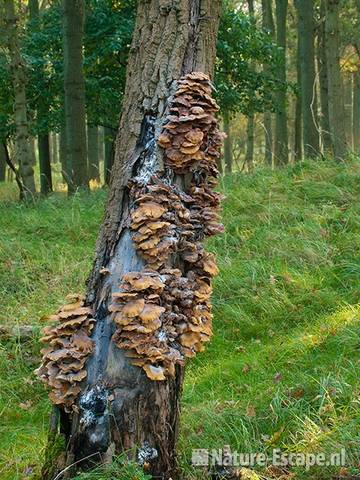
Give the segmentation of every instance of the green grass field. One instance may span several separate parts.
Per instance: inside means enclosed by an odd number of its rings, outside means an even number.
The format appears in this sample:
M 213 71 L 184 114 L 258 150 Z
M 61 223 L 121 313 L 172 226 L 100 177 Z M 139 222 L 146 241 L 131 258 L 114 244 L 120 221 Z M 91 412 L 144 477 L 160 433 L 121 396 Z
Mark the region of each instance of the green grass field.
M 222 208 L 226 234 L 209 242 L 209 249 L 217 254 L 220 273 L 214 283 L 214 338 L 207 351 L 188 363 L 182 405 L 182 420 L 179 454 L 184 479 L 202 478 L 205 472 L 190 466 L 192 448 L 221 448 L 226 445 L 240 452 L 271 452 L 275 447 L 287 452 L 336 452 L 346 448 L 346 468 L 334 467 L 292 468 L 290 472 L 259 468 L 262 478 L 327 480 L 337 473 L 360 474 L 360 323 L 359 319 L 360 267 L 360 165 L 353 159 L 345 165 L 322 161 L 300 164 L 276 172 L 261 168 L 251 175 L 234 175 L 223 180 L 221 188 L 227 197 Z M 15 201 L 15 186 L 2 185 L 0 192 L 0 325 L 43 325 L 42 318 L 62 304 L 67 293 L 81 290 L 91 266 L 94 247 L 106 193 L 102 190 L 68 199 L 59 193 L 32 206 L 22 205 Z M 14 338 L 0 344 L 0 480 L 34 479 L 41 463 L 46 439 L 49 405 L 45 391 L 32 372 L 39 361 L 38 336 L 22 345 Z M 78 478 L 139 478 L 129 471 L 117 477 L 108 472 Z

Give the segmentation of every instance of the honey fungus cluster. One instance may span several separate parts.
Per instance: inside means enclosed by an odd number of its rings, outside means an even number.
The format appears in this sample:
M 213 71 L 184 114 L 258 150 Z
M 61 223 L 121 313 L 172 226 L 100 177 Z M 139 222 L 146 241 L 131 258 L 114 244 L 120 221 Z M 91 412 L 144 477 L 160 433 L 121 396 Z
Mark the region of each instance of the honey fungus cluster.
M 53 404 L 61 406 L 67 411 L 71 411 L 75 407 L 74 402 L 81 391 L 79 384 L 86 378 L 85 362 L 93 350 L 93 342 L 90 337 L 95 320 L 92 317 L 92 312 L 90 308 L 84 305 L 84 298 L 78 295 L 68 295 L 69 302 L 60 308 L 56 314 L 49 318 L 56 323 L 43 329 L 44 336 L 41 341 L 49 345 L 41 350 L 43 356 L 41 365 L 37 372 L 38 377 L 52 389 L 48 396 Z
M 221 196 L 213 190 L 218 173 L 217 164 L 223 137 L 214 114 L 219 109 L 211 95 L 211 85 L 208 77 L 202 73 L 192 73 L 182 78 L 170 104 L 168 116 L 157 142 L 163 151 L 167 170 L 162 176 L 154 175 L 146 185 L 133 180 L 130 190 L 130 198 L 132 202 L 131 227 L 137 251 L 144 258 L 146 265 L 142 272 L 131 272 L 124 275 L 118 292 L 113 295 L 113 303 L 110 308 L 113 313 L 117 329 L 113 339 L 119 348 L 124 349 L 134 365 L 142 367 L 151 380 L 164 380 L 175 373 L 175 364 L 183 364 L 185 357 L 192 357 L 202 350 L 212 334 L 211 291 L 211 278 L 218 273 L 213 255 L 205 251 L 201 243 L 205 237 L 223 232 L 223 227 L 219 222 L 219 208 Z M 185 191 L 174 185 L 170 173 L 191 176 Z

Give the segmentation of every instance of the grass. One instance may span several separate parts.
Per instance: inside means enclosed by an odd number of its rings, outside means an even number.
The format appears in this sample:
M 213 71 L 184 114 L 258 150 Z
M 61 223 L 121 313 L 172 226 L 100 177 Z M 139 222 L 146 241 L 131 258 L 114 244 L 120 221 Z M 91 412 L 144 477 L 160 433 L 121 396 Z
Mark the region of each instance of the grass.
M 360 391 L 359 380 L 360 358 L 359 286 L 360 274 L 360 200 L 359 163 L 353 158 L 346 165 L 330 162 L 308 162 L 276 171 L 261 169 L 250 175 L 234 175 L 223 180 L 221 187 L 226 196 L 223 211 L 226 234 L 210 241 L 208 247 L 217 254 L 220 273 L 215 282 L 213 299 L 215 336 L 207 351 L 188 364 L 182 405 L 182 421 L 179 454 L 184 479 L 202 478 L 204 471 L 190 467 L 192 448 L 222 448 L 225 444 L 240 452 L 271 452 L 275 447 L 287 452 L 336 452 L 345 447 L 347 467 L 341 473 L 360 473 Z M 102 215 L 105 193 L 101 190 L 69 199 L 57 194 L 32 206 L 21 205 L 13 200 L 6 202 L 12 192 L 8 185 L 0 188 L 0 323 L 41 325 L 43 316 L 49 314 L 62 303 L 67 293 L 81 290 L 90 268 L 98 228 Z M 20 346 L 16 339 L 0 345 L 0 478 L 4 480 L 29 478 L 39 470 L 45 445 L 49 407 L 45 392 L 32 373 L 38 360 L 37 334 L 34 339 Z M 328 480 L 340 467 L 314 467 L 309 470 L 295 466 L 284 478 Z M 279 473 L 258 467 L 264 478 L 280 478 Z M 113 478 L 111 473 L 101 472 L 85 478 Z M 136 474 L 129 471 L 120 478 L 136 478 Z

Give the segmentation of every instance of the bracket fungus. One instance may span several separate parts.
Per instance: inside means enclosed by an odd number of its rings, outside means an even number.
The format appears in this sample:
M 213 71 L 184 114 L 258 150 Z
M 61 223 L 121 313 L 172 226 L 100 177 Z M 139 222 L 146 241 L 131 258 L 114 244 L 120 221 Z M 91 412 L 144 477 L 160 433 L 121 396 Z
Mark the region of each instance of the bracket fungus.
M 92 317 L 92 310 L 84 304 L 83 296 L 69 294 L 67 298 L 69 302 L 60 308 L 56 314 L 49 318 L 56 323 L 43 329 L 44 336 L 41 341 L 49 345 L 42 349 L 42 364 L 37 371 L 39 378 L 47 384 L 51 389 L 49 396 L 53 404 L 61 406 L 68 412 L 76 408 L 74 402 L 81 391 L 79 384 L 86 376 L 85 363 L 93 349 L 93 342 L 90 337 L 95 320 Z
M 133 206 L 130 225 L 138 254 L 145 260 L 144 271 L 125 274 L 111 306 L 117 328 L 113 338 L 117 346 L 125 350 L 133 365 L 140 366 L 151 380 L 164 380 L 175 373 L 175 365 L 184 363 L 185 357 L 192 357 L 202 350 L 212 334 L 211 291 L 211 278 L 218 272 L 213 255 L 205 251 L 201 243 L 205 237 L 223 232 L 223 227 L 219 222 L 219 208 L 221 196 L 213 190 L 218 173 L 217 164 L 224 135 L 219 131 L 218 122 L 214 115 L 218 110 L 218 106 L 211 96 L 212 87 L 209 79 L 204 73 L 194 72 L 179 80 L 177 89 L 169 105 L 169 112 L 157 141 L 164 157 L 165 171 L 154 176 L 145 184 L 133 179 L 130 186 L 130 196 Z M 180 188 L 174 180 L 174 175 L 190 178 L 185 188 Z
M 156 158 L 162 156 L 164 168 L 148 177 L 133 177 L 128 186 L 130 209 L 130 228 L 137 253 L 144 259 L 143 271 L 124 273 L 118 292 L 112 293 L 112 302 L 109 308 L 116 328 L 111 340 L 124 351 L 132 364 L 142 368 L 150 380 L 161 381 L 175 374 L 175 367 L 184 363 L 186 357 L 192 357 L 202 350 L 212 334 L 211 291 L 211 278 L 218 273 L 213 254 L 205 251 L 201 243 L 205 238 L 223 232 L 223 227 L 219 222 L 219 210 L 221 195 L 214 190 L 218 173 L 217 164 L 224 135 L 219 129 L 215 115 L 219 108 L 211 95 L 212 87 L 208 76 L 200 72 L 194 72 L 181 78 L 168 106 L 168 112 L 156 141 L 150 143 L 156 147 Z M 43 360 L 37 375 L 52 389 L 49 395 L 52 402 L 69 412 L 77 410 L 76 400 L 81 391 L 81 382 L 88 376 L 84 365 L 94 349 L 91 333 L 95 321 L 90 307 L 86 306 L 82 297 L 71 295 L 68 302 L 51 318 L 58 323 L 44 328 L 43 342 L 48 346 L 42 350 Z M 106 267 L 99 272 L 103 275 L 110 273 Z

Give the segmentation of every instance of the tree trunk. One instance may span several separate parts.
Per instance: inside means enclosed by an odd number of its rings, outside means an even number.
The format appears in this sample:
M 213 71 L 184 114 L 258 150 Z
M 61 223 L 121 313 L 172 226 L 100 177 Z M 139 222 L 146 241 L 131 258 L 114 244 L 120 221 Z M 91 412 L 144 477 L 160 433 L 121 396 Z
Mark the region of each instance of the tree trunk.
M 346 73 L 342 75 L 343 83 L 342 81 L 343 87 L 344 102 L 345 116 L 344 121 L 345 125 L 346 139 L 349 151 L 353 149 L 352 121 L 353 113 L 353 90 L 352 73 Z
M 320 5 L 320 21 L 318 29 L 317 62 L 319 75 L 320 93 L 321 116 L 320 118 L 321 134 L 322 148 L 325 155 L 332 151 L 332 147 L 330 131 L 329 109 L 328 86 L 328 74 L 326 52 L 325 27 L 325 16 L 326 12 L 325 3 L 326 0 L 321 0 Z
M 68 167 L 67 170 L 69 176 L 68 185 L 68 190 L 70 194 L 75 192 L 77 188 L 88 188 L 88 182 L 86 139 L 85 98 L 85 86 L 83 70 L 83 53 L 84 7 L 84 0 L 63 0 L 63 19 L 64 41 L 64 80 L 65 102 L 65 117 Z
M 296 60 L 297 72 L 297 82 L 298 88 L 296 93 L 295 114 L 294 133 L 295 137 L 294 142 L 294 160 L 297 161 L 301 160 L 303 158 L 302 137 L 302 113 L 301 90 L 301 73 L 300 50 L 300 39 L 298 34 L 297 43 L 297 56 Z
M 100 181 L 99 158 L 99 143 L 98 126 L 90 126 L 88 125 L 87 129 L 88 151 L 88 162 L 89 176 L 89 180 L 93 180 Z
M 53 187 L 52 184 L 51 156 L 50 153 L 50 146 L 49 133 L 38 135 L 39 169 L 40 167 L 40 180 L 41 194 L 45 196 L 52 192 Z
M 108 127 L 104 127 L 104 183 L 109 186 L 110 182 L 111 172 L 114 161 L 115 147 L 114 143 L 115 141 L 115 133 L 112 129 Z
M 271 112 L 264 112 L 264 121 L 265 143 L 265 151 L 264 160 L 266 164 L 272 166 L 273 137 L 272 130 L 272 116 Z M 262 0 L 262 24 L 263 28 L 270 32 L 272 39 L 275 35 L 275 28 L 273 19 L 272 6 L 272 0 Z M 264 73 L 270 68 L 267 64 L 264 68 Z
M 360 151 L 360 73 L 358 69 L 353 75 L 353 146 L 354 152 L 358 154 Z
M 66 134 L 66 130 L 64 122 L 61 126 L 61 128 L 59 136 L 59 154 L 61 166 L 61 171 L 63 180 L 66 184 L 70 184 L 70 180 L 68 170 L 67 149 Z
M 0 143 L 0 182 L 4 182 L 6 179 L 6 154 L 4 145 L 2 141 Z
M 27 108 L 25 88 L 26 81 L 25 74 L 25 69 L 20 51 L 18 37 L 17 20 L 15 12 L 14 0 L 4 0 L 5 8 L 5 17 L 4 21 L 6 30 L 7 44 L 10 60 L 10 67 L 14 92 L 14 110 L 16 155 L 19 163 L 19 172 L 24 186 L 23 195 L 25 199 L 32 198 L 36 191 L 35 186 L 33 165 L 35 161 L 30 148 L 30 139 L 27 115 Z
M 53 132 L 51 136 L 51 163 L 53 164 L 57 164 L 59 161 L 59 156 L 58 141 L 58 137 L 57 133 Z
M 226 173 L 231 174 L 232 172 L 232 142 L 230 126 L 230 115 L 228 111 L 224 110 L 223 115 L 223 126 L 226 137 L 224 141 L 224 157 L 225 169 Z
M 160 142 L 159 135 L 169 116 L 169 101 L 180 86 L 176 82 L 181 76 L 194 71 L 212 74 L 215 57 L 216 36 L 221 2 L 214 0 L 183 0 L 177 3 L 151 0 L 138 3 L 138 14 L 129 59 L 123 109 L 116 144 L 116 152 L 107 207 L 97 244 L 95 263 L 88 282 L 86 304 L 92 308 L 96 321 L 92 337 L 96 346 L 86 365 L 87 375 L 76 403 L 77 412 L 67 413 L 62 409 L 60 417 L 60 430 L 65 438 L 67 466 L 77 462 L 77 467 L 111 460 L 113 455 L 139 447 L 135 458 L 155 477 L 167 479 L 175 473 L 175 448 L 179 417 L 179 402 L 183 377 L 183 368 L 177 364 L 173 375 L 161 381 L 150 380 L 142 369 L 132 365 L 124 350 L 117 347 L 112 339 L 115 326 L 108 308 L 112 301 L 112 293 L 118 292 L 124 273 L 141 271 L 145 262 L 137 252 L 129 226 L 129 211 L 134 211 L 133 187 L 141 184 L 144 192 L 158 179 L 169 184 L 172 192 L 181 191 L 192 182 L 200 182 L 204 174 L 176 173 L 168 166 L 164 169 L 164 151 L 157 146 Z M 171 268 L 172 264 L 182 269 L 181 275 L 186 275 L 187 269 L 176 252 L 166 263 Z M 198 224 L 200 239 L 208 217 L 200 211 Z M 44 471 L 43 479 L 53 478 L 54 472 Z M 158 341 L 165 342 L 167 334 L 164 330 Z M 148 215 L 155 215 L 153 203 Z M 198 138 L 202 131 L 191 131 Z M 196 115 L 201 115 L 197 106 Z M 156 196 L 161 200 L 161 192 Z
M 247 140 L 246 145 L 246 149 L 245 162 L 247 166 L 248 171 L 250 172 L 253 170 L 254 154 L 254 114 L 250 114 L 248 117 L 247 122 L 246 136 Z
M 336 159 L 342 159 L 346 156 L 348 148 L 346 141 L 346 136 L 344 120 L 345 114 L 340 67 L 339 46 L 339 0 L 327 0 L 326 5 L 326 20 L 325 24 L 326 36 L 326 50 L 328 81 L 329 116 L 330 124 L 330 130 L 333 153 Z
M 300 72 L 301 99 L 303 134 L 304 154 L 305 158 L 318 156 L 319 152 L 319 136 L 317 128 L 317 111 L 315 81 L 315 52 L 314 45 L 315 35 L 314 12 L 314 0 L 296 0 L 296 5 L 298 16 L 298 27 Z
M 274 149 L 275 165 L 284 165 L 288 163 L 288 136 L 287 125 L 286 102 L 286 24 L 288 0 L 276 0 L 276 33 L 277 45 L 282 48 L 281 63 L 279 70 L 278 78 L 282 82 L 283 88 L 278 89 L 276 93 L 276 105 L 277 107 L 275 119 L 275 142 Z

